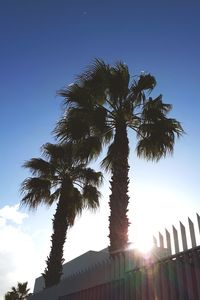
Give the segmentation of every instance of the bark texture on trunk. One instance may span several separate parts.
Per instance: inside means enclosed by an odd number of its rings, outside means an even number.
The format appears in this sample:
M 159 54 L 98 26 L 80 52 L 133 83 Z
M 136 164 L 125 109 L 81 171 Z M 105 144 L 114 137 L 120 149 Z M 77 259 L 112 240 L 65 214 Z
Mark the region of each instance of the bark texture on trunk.
M 114 153 L 112 161 L 112 175 L 110 183 L 111 183 L 111 191 L 110 200 L 109 204 L 111 213 L 109 218 L 110 226 L 110 232 L 109 236 L 110 240 L 110 245 L 109 249 L 111 256 L 114 251 L 126 248 L 128 243 L 128 228 L 129 224 L 127 215 L 128 209 L 127 209 L 129 201 L 128 190 L 128 185 L 129 181 L 128 176 L 129 167 L 128 162 L 129 149 L 127 133 L 127 127 L 125 122 L 118 122 L 116 125 L 116 130 L 114 140 Z
M 62 265 L 64 261 L 63 254 L 64 242 L 65 244 L 67 230 L 68 228 L 68 220 L 67 222 L 68 208 L 69 210 L 67 203 L 66 192 L 67 191 L 62 188 L 63 192 L 61 192 L 61 193 L 54 216 L 53 221 L 53 233 L 51 237 L 51 244 L 52 244 L 50 253 L 46 260 L 47 266 L 43 274 L 43 275 L 45 282 L 45 288 L 46 288 L 50 287 L 59 283 L 62 275 L 62 269 L 63 271 Z

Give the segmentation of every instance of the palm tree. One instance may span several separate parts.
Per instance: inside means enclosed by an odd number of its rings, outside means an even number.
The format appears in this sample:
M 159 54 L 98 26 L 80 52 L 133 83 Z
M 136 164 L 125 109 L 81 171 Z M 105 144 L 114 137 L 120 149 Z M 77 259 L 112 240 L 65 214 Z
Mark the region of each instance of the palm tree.
M 5 300 L 24 300 L 28 299 L 28 298 L 31 294 L 29 292 L 30 289 L 27 289 L 28 282 L 24 282 L 26 283 L 19 283 L 18 282 L 17 287 L 13 287 L 12 286 L 11 291 L 10 291 L 5 294 Z
M 126 247 L 128 242 L 128 225 L 127 210 L 129 201 L 128 192 L 128 185 L 129 181 L 128 174 L 129 166 L 128 162 L 129 150 L 129 141 L 127 133 L 128 127 L 135 132 L 137 141 L 136 147 L 137 155 L 144 158 L 157 161 L 168 154 L 173 152 L 175 137 L 179 137 L 183 132 L 181 125 L 176 119 L 166 117 L 172 108 L 172 105 L 163 103 L 161 95 L 153 99 L 150 94 L 156 85 L 156 79 L 150 74 L 142 74 L 137 77 L 131 77 L 127 65 L 121 62 L 111 66 L 103 61 L 96 59 L 92 65 L 76 79 L 75 83 L 59 91 L 59 95 L 63 96 L 66 107 L 66 111 L 64 117 L 58 122 L 54 131 L 60 142 L 84 140 L 84 144 L 93 146 L 95 150 L 92 154 L 100 152 L 104 144 L 109 145 L 107 155 L 102 162 L 102 166 L 111 171 L 112 175 L 111 182 L 110 209 L 111 213 L 109 218 L 110 224 L 110 254 Z
M 92 169 L 86 167 L 86 163 L 80 161 L 76 154 L 75 148 L 71 143 L 59 145 L 47 143 L 42 148 L 45 159 L 39 158 L 33 158 L 25 163 L 23 167 L 30 169 L 33 176 L 24 180 L 21 188 L 24 196 L 21 202 L 32 209 L 36 209 L 41 204 L 51 205 L 57 201 L 57 206 L 53 221 L 53 233 L 51 237 L 51 250 L 46 262 L 47 264 L 46 268 L 43 274 L 46 288 L 59 283 L 62 274 L 63 252 L 63 248 L 65 241 L 68 228 L 73 225 L 76 215 L 81 213 L 84 208 L 95 209 L 99 206 L 99 198 L 100 194 L 97 189 L 97 186 L 101 183 L 102 177 L 101 172 L 96 172 Z

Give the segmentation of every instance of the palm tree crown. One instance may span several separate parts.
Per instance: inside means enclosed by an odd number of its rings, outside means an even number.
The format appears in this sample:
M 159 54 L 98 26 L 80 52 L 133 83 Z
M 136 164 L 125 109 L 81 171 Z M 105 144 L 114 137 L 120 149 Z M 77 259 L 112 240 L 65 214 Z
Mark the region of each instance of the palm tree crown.
M 150 74 L 143 74 L 138 77 L 131 78 L 127 65 L 121 62 L 118 63 L 113 67 L 101 60 L 95 60 L 93 64 L 82 74 L 78 77 L 75 83 L 60 91 L 59 94 L 64 97 L 67 110 L 66 114 L 58 123 L 55 129 L 55 134 L 61 142 L 66 141 L 79 141 L 84 139 L 85 144 L 89 144 L 93 151 L 87 153 L 91 157 L 100 152 L 104 143 L 109 145 L 107 156 L 103 159 L 102 164 L 107 170 L 111 170 L 112 174 L 110 204 L 111 213 L 110 220 L 110 252 L 126 247 L 128 240 L 128 227 L 127 210 L 129 198 L 128 195 L 128 173 L 129 167 L 128 163 L 129 147 L 129 143 L 127 133 L 127 128 L 131 128 L 136 134 L 137 143 L 136 150 L 139 157 L 143 157 L 149 160 L 158 160 L 166 155 L 173 152 L 175 137 L 179 137 L 183 132 L 181 125 L 176 119 L 170 118 L 167 115 L 173 107 L 169 104 L 162 103 L 162 94 L 153 99 L 150 94 L 156 85 L 156 79 Z
M 18 281 L 17 287 L 13 287 L 12 286 L 11 291 L 10 291 L 5 294 L 5 300 L 24 300 L 28 299 L 28 298 L 31 294 L 29 292 L 30 289 L 27 288 L 28 282 L 23 283 L 19 283 Z
M 32 176 L 24 180 L 21 188 L 24 196 L 21 202 L 33 210 L 43 203 L 49 206 L 53 203 L 57 201 L 57 208 L 54 216 L 53 223 L 52 245 L 50 254 L 47 260 L 47 266 L 44 272 L 43 276 L 45 280 L 45 286 L 48 287 L 58 283 L 62 274 L 63 252 L 63 248 L 66 237 L 67 229 L 74 224 L 75 216 L 81 213 L 84 208 L 95 209 L 99 206 L 99 198 L 100 194 L 97 188 L 102 180 L 102 176 L 100 172 L 96 172 L 92 169 L 87 167 L 86 163 L 80 161 L 80 159 L 76 154 L 75 146 L 69 143 L 60 145 L 47 143 L 42 148 L 45 159 L 39 158 L 33 158 L 25 163 L 23 167 L 30 169 Z

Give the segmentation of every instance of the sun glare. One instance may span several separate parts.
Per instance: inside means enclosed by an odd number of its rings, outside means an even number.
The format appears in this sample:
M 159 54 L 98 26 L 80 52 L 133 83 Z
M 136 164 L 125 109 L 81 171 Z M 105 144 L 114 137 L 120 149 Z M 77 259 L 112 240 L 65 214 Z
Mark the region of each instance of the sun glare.
M 135 243 L 130 243 L 129 247 L 127 248 L 131 249 L 135 249 L 142 253 L 143 254 L 147 254 L 151 251 L 153 247 L 153 243 L 152 239 L 148 238 L 144 239 L 142 237 L 139 239 L 137 239 Z
M 137 249 L 141 252 L 145 254 L 148 253 L 152 250 L 153 246 L 153 244 L 152 239 L 148 238 L 144 240 L 143 239 L 139 240 L 135 246 L 136 246 L 136 250 Z
M 129 228 L 129 237 L 130 245 L 131 249 L 136 249 L 145 254 L 151 251 L 153 247 L 153 236 L 155 236 L 159 242 L 158 236 L 158 232 L 164 230 L 164 228 L 170 228 L 174 221 L 177 220 L 177 211 L 179 211 L 180 205 L 178 200 L 179 196 L 175 190 L 171 191 L 158 186 L 155 188 L 154 186 L 146 185 L 145 187 L 137 185 L 135 189 L 130 188 L 130 194 L 135 195 L 135 201 L 133 202 L 130 201 L 129 210 L 129 219 L 131 224 Z M 188 215 L 182 208 L 181 213 L 183 215 Z

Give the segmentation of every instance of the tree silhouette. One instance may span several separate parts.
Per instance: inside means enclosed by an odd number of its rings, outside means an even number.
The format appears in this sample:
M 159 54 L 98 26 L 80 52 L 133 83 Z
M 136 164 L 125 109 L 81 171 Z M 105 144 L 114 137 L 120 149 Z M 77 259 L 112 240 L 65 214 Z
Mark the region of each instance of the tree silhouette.
M 156 79 L 150 74 L 142 74 L 139 76 L 131 77 L 128 67 L 124 63 L 118 62 L 113 67 L 101 60 L 96 59 L 92 65 L 75 80 L 74 84 L 62 89 L 59 93 L 64 99 L 66 110 L 64 117 L 58 122 L 54 132 L 61 143 L 62 142 L 71 141 L 76 142 L 83 141 L 88 149 L 88 155 L 91 157 L 100 153 L 105 144 L 109 146 L 106 157 L 102 160 L 102 165 L 106 170 L 110 170 L 112 174 L 111 180 L 110 211 L 110 254 L 127 246 L 128 238 L 128 225 L 127 210 L 129 201 L 128 190 L 128 186 L 129 180 L 128 176 L 129 166 L 128 162 L 129 150 L 128 127 L 135 132 L 137 156 L 156 161 L 168 154 L 173 152 L 175 137 L 179 137 L 183 132 L 181 125 L 176 119 L 167 117 L 173 105 L 163 103 L 161 94 L 155 98 L 150 97 L 150 94 L 156 85 Z
M 95 210 L 99 205 L 99 198 L 100 194 L 97 189 L 102 180 L 102 176 L 100 172 L 96 172 L 92 169 L 87 167 L 86 163 L 81 162 L 76 153 L 75 146 L 69 143 L 60 145 L 47 143 L 42 148 L 45 159 L 39 158 L 33 158 L 25 163 L 23 167 L 30 169 L 32 176 L 24 180 L 21 188 L 24 196 L 21 202 L 32 209 L 36 209 L 41 204 L 52 205 L 52 203 L 57 202 L 57 206 L 53 221 L 53 233 L 51 237 L 52 244 L 50 253 L 46 261 L 47 265 L 43 275 L 45 282 L 45 287 L 49 287 L 59 283 L 62 274 L 63 252 L 64 245 L 68 228 L 73 225 L 76 215 L 81 214 L 84 208 Z
M 5 294 L 5 300 L 24 300 L 28 299 L 28 298 L 31 294 L 29 292 L 30 289 L 27 288 L 28 282 L 23 282 L 25 283 L 19 283 L 18 282 L 17 287 L 13 287 L 12 286 L 11 291 L 10 291 Z

